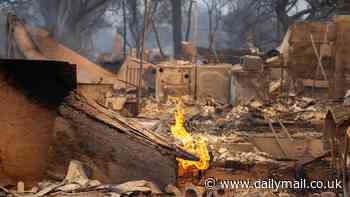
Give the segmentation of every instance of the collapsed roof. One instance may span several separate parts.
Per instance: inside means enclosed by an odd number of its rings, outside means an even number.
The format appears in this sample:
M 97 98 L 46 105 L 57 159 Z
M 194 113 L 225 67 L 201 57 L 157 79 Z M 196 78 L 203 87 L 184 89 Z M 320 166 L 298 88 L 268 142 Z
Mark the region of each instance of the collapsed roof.
M 0 25 L 5 29 L 0 32 L 0 36 L 2 39 L 7 38 L 1 45 L 2 57 L 10 58 L 42 60 L 52 60 L 68 62 L 77 65 L 77 82 L 81 84 L 111 84 L 116 85 L 121 84 L 116 75 L 103 68 L 103 67 L 92 62 L 86 58 L 80 55 L 76 52 L 64 46 L 50 36 L 49 32 L 43 28 L 34 27 L 27 24 L 13 15 L 1 14 L 0 17 Z

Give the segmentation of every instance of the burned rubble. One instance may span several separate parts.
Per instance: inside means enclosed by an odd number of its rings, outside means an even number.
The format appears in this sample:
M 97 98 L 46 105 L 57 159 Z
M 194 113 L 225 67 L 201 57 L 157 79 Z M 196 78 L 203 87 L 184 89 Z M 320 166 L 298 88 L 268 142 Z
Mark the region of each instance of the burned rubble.
M 100 57 L 98 62 L 112 64 L 122 62 L 117 70 L 110 71 L 84 57 L 77 52 L 65 46 L 51 36 L 47 29 L 30 25 L 11 14 L 4 16 L 7 22 L 8 56 L 0 60 L 0 106 L 3 111 L 0 116 L 0 125 L 3 131 L 0 141 L 0 196 L 27 197 L 57 196 L 111 196 L 238 196 L 242 197 L 305 196 L 336 196 L 347 191 L 350 125 L 349 95 L 344 91 L 350 88 L 347 81 L 348 69 L 340 66 L 347 59 L 345 51 L 333 46 L 341 44 L 350 25 L 349 16 L 337 16 L 330 22 L 300 22 L 290 26 L 281 46 L 269 57 L 250 50 L 227 50 L 212 52 L 192 46 L 190 42 L 183 42 L 183 59 L 152 62 L 145 50 L 144 59 L 133 55 L 133 49 L 123 62 L 116 53 L 121 49 L 113 49 L 113 53 Z M 259 187 L 235 188 L 228 189 L 219 184 L 209 190 L 207 180 L 269 180 L 312 181 L 342 180 L 343 188 L 304 189 Z M 231 53 L 231 59 L 222 62 Z

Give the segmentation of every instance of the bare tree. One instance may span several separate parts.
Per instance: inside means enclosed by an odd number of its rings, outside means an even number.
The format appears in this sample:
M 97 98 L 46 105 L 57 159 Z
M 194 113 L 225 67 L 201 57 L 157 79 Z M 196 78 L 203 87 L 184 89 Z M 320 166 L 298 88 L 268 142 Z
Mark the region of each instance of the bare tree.
M 209 48 L 212 49 L 213 49 L 213 45 L 215 41 L 215 37 L 218 30 L 220 26 L 222 20 L 223 14 L 223 8 L 227 5 L 229 1 L 227 0 L 201 0 L 202 3 L 206 6 L 208 14 L 208 29 L 209 33 L 208 34 L 208 38 Z
M 291 24 L 297 21 L 310 20 L 323 20 L 327 19 L 334 14 L 335 8 L 335 4 L 330 4 L 325 0 L 258 0 L 260 1 L 252 0 L 237 0 L 228 12 L 224 17 L 224 29 L 235 43 L 240 43 L 239 47 L 243 46 L 242 42 L 245 36 L 245 32 L 249 32 L 253 33 L 255 42 L 256 45 L 263 48 L 267 48 L 276 47 L 283 37 L 289 26 Z M 237 19 L 234 21 L 231 19 L 233 18 Z
M 49 0 L 51 1 L 43 0 L 4 0 L 0 2 L 0 9 L 7 11 L 13 12 L 20 18 L 28 23 L 31 23 L 35 25 L 42 25 L 47 27 L 52 36 L 68 47 L 85 55 L 91 55 L 94 49 L 92 36 L 102 27 L 110 26 L 105 19 L 105 13 L 107 8 L 109 7 L 112 0 L 95 0 L 91 1 L 81 0 Z
M 324 19 L 331 15 L 335 9 L 335 6 L 330 4 L 325 1 L 315 0 L 263 0 L 259 1 L 255 1 L 255 5 L 256 9 L 264 9 L 268 12 L 274 13 L 276 18 L 281 26 L 282 31 L 286 31 L 291 23 L 295 21 L 301 20 L 316 19 L 321 20 L 319 19 Z M 305 4 L 304 6 L 300 6 L 301 4 Z
M 140 18 L 142 18 L 142 15 L 140 9 L 140 2 L 139 2 L 136 0 L 129 0 L 127 1 L 128 13 L 129 31 L 130 32 L 132 37 L 131 38 L 133 39 L 135 48 L 137 49 L 137 54 L 139 53 L 140 45 L 142 24 L 140 22 Z
M 154 6 L 150 17 L 150 21 L 155 38 L 156 42 L 157 45 L 161 56 L 164 57 L 165 57 L 165 54 L 162 48 L 161 41 L 157 26 L 154 17 L 155 19 L 159 6 L 159 4 L 162 2 L 160 1 L 155 1 L 154 4 Z
M 187 24 L 185 37 L 185 41 L 189 41 L 191 31 L 192 19 L 192 12 L 193 8 L 194 0 L 190 0 L 188 4 L 187 19 Z
M 182 49 L 181 43 L 183 38 L 182 33 L 182 0 L 169 0 L 171 1 L 172 9 L 172 23 L 173 31 L 172 29 L 173 35 L 174 51 L 174 55 L 176 58 L 181 57 Z
M 107 8 L 111 2 L 110 0 L 96 0 L 92 1 L 80 0 L 51 0 L 49 1 L 45 0 L 37 0 L 38 6 L 42 15 L 47 26 L 51 27 L 54 37 L 60 41 L 67 46 L 75 50 L 80 50 L 86 46 L 89 39 L 92 35 L 100 26 L 103 22 L 103 17 Z
M 137 56 L 141 55 L 140 54 L 142 36 L 144 25 L 143 23 L 144 19 L 145 6 L 144 5 L 145 2 L 140 0 L 121 0 L 121 2 L 114 2 L 112 8 L 109 8 L 110 13 L 112 13 L 113 17 L 112 22 L 118 33 L 124 36 L 124 44 L 131 48 L 135 48 Z M 153 0 L 148 2 L 149 11 L 147 15 L 147 19 L 148 23 L 145 29 L 145 39 L 149 45 L 149 38 L 150 32 L 155 37 L 155 41 L 162 55 L 166 56 L 165 55 L 162 47 L 159 29 L 160 26 L 167 25 L 171 24 L 171 6 L 170 1 L 158 0 Z M 124 20 L 120 20 L 120 16 L 122 16 Z

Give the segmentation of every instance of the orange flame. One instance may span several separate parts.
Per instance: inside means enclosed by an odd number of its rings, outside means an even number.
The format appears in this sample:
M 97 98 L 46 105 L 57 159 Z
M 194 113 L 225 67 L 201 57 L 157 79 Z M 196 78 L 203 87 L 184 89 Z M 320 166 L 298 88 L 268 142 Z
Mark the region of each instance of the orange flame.
M 193 138 L 189 132 L 188 132 L 184 126 L 185 122 L 185 120 L 184 116 L 185 112 L 181 99 L 180 99 L 177 104 L 175 115 L 176 123 L 171 127 L 171 131 L 174 137 L 179 140 L 182 144 L 184 149 L 191 153 L 192 153 L 199 157 L 201 159 L 198 161 L 190 161 L 179 158 L 176 158 L 179 163 L 179 167 L 180 167 L 185 170 L 194 167 L 200 170 L 204 170 L 208 169 L 209 166 L 209 162 L 210 158 L 207 146 L 204 139 L 203 138 L 199 138 L 195 140 Z

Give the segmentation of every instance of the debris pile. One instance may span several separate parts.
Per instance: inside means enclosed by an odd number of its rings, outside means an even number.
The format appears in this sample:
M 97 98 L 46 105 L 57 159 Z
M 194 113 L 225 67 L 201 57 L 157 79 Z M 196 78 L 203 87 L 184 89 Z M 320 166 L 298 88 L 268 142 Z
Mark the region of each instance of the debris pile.
M 186 113 L 186 127 L 194 138 L 203 138 L 208 145 L 211 157 L 211 163 L 231 161 L 250 166 L 252 165 L 273 166 L 277 168 L 290 165 L 288 161 L 296 161 L 302 159 L 312 160 L 325 154 L 322 137 L 322 128 L 323 122 L 326 112 L 321 101 L 307 97 L 292 95 L 286 98 L 281 96 L 267 102 L 263 102 L 256 100 L 251 100 L 236 106 L 226 104 L 222 104 L 211 98 L 208 98 L 204 101 L 195 101 L 186 97 L 184 100 L 184 109 Z M 144 105 L 142 111 L 142 117 L 154 121 L 154 130 L 163 135 L 171 137 L 169 128 L 176 122 L 173 116 L 176 110 L 176 102 L 171 100 L 166 103 L 159 103 L 154 99 L 150 98 L 144 100 Z
M 227 114 L 226 119 L 231 120 L 235 120 L 237 121 L 235 125 L 240 129 L 247 130 L 254 127 L 261 126 L 268 126 L 270 120 L 273 125 L 283 124 L 292 126 L 296 125 L 300 128 L 313 128 L 314 124 L 323 120 L 325 115 L 325 110 L 320 102 L 316 102 L 316 100 L 310 98 L 304 97 L 299 97 L 293 96 L 295 97 L 282 98 L 284 97 L 277 98 L 272 100 L 268 103 L 264 103 L 254 100 L 251 101 L 233 108 L 231 112 Z
M 180 100 L 177 105 L 175 116 L 176 122 L 174 123 L 176 124 L 171 127 L 171 131 L 176 140 L 178 140 L 182 147 L 186 150 L 194 154 L 199 157 L 199 161 L 189 161 L 184 159 L 178 158 L 177 159 L 179 163 L 179 168 L 185 170 L 194 166 L 195 167 L 200 170 L 206 170 L 209 166 L 209 162 L 210 158 L 208 150 L 207 145 L 202 138 L 194 139 L 184 126 L 184 110 L 182 106 L 182 101 Z
M 339 169 L 343 163 L 343 176 L 346 171 L 347 163 L 333 159 L 342 155 L 339 147 L 343 147 L 343 138 L 339 138 L 336 134 L 345 135 L 347 148 L 350 142 L 343 130 L 350 125 L 349 110 L 343 106 L 339 111 L 331 108 L 338 105 L 313 94 L 312 97 L 305 92 L 292 93 L 284 90 L 297 81 L 292 74 L 303 80 L 303 87 L 326 88 L 316 84 L 317 78 L 309 79 L 314 74 L 311 68 L 306 73 L 298 62 L 292 61 L 293 68 L 285 69 L 286 65 L 273 67 L 261 57 L 252 55 L 245 51 L 235 51 L 244 57 L 226 61 L 237 63 L 241 59 L 241 65 L 220 65 L 195 64 L 195 55 L 191 46 L 187 45 L 191 61 L 168 61 L 155 65 L 130 57 L 126 59 L 117 73 L 110 72 L 62 45 L 50 36 L 46 30 L 29 26 L 14 16 L 8 16 L 10 39 L 26 59 L 42 59 L 51 65 L 56 63 L 47 60 L 56 60 L 72 62 L 63 66 L 68 68 L 54 72 L 69 76 L 74 83 L 50 109 L 50 125 L 45 128 L 48 136 L 52 136 L 52 142 L 43 148 L 49 164 L 43 168 L 50 178 L 57 179 L 44 181 L 29 189 L 25 179 L 19 175 L 9 185 L 18 182 L 16 190 L 12 187 L 0 187 L 0 196 L 29 197 L 56 196 L 174 196 L 187 196 L 188 193 L 205 194 L 203 180 L 212 176 L 241 179 L 259 179 L 280 176 L 295 180 L 299 174 L 324 178 L 335 177 L 334 170 L 329 170 L 324 167 L 331 163 Z M 25 87 L 19 96 L 10 94 L 4 88 L 0 95 L 8 101 L 2 103 L 7 112 L 0 119 L 7 120 L 7 113 L 18 115 L 23 107 L 34 103 L 28 102 L 12 107 L 7 107 L 12 99 L 27 98 L 26 92 L 32 93 L 32 89 Z M 18 152 L 33 151 L 25 147 L 18 151 L 7 142 L 11 140 L 10 136 L 2 142 L 5 148 L 0 145 L 0 171 L 11 157 L 16 157 Z M 239 192 L 238 196 L 292 196 L 284 191 L 245 191 Z M 330 121 L 326 128 L 333 140 L 333 151 L 328 150 L 322 138 L 325 119 Z M 103 63 L 112 63 L 121 59 L 115 54 L 99 58 Z M 279 68 L 282 74 L 278 79 L 270 80 L 265 74 L 273 75 L 271 70 Z M 236 90 L 232 90 L 233 86 L 238 89 L 249 89 L 246 93 L 238 95 L 235 103 L 231 98 Z M 180 176 L 181 172 L 192 168 L 197 168 L 188 181 L 185 176 Z M 337 95 L 344 90 L 336 78 L 334 88 L 338 88 Z M 152 88 L 156 90 L 147 97 L 142 93 Z M 4 125 L 16 125 L 17 117 L 15 118 Z M 17 91 L 17 86 L 5 83 L 9 88 Z M 324 76 L 327 87 L 331 89 L 331 82 Z M 313 68 L 323 67 L 319 59 L 318 64 L 313 64 Z M 223 60 L 227 58 L 224 53 L 216 59 Z M 278 62 L 273 64 L 282 63 L 283 57 L 277 56 Z M 333 193 L 322 193 L 321 196 L 334 196 Z M 148 79 L 143 78 L 142 71 L 146 71 Z M 46 98 L 55 94 L 47 96 L 47 92 L 40 96 Z M 50 90 L 58 90 L 53 86 L 49 86 Z M 286 47 L 283 51 L 294 52 Z M 28 113 L 19 114 L 28 118 Z M 296 34 L 290 40 L 298 39 Z M 208 58 L 213 55 L 206 51 Z M 314 55 L 312 50 L 308 58 Z M 333 69 L 327 69 L 327 75 Z M 59 88 L 64 82 L 59 81 Z M 14 153 L 7 153 L 10 148 Z M 183 103 L 178 104 L 179 97 Z M 32 138 L 40 139 L 33 134 Z M 19 131 L 27 132 L 27 128 Z M 36 160 L 27 156 L 28 160 Z M 325 25 L 318 25 L 323 29 Z M 234 80 L 240 81 L 237 85 Z M 30 145 L 35 143 L 28 141 Z
M 115 185 L 110 184 L 106 185 L 97 180 L 93 180 L 89 179 L 82 163 L 78 161 L 74 160 L 71 161 L 69 166 L 68 171 L 64 180 L 59 182 L 49 181 L 42 182 L 28 190 L 24 189 L 24 184 L 20 182 L 18 183 L 17 188 L 11 189 L 7 189 L 3 187 L 0 187 L 0 196 L 17 197 L 21 196 L 32 197 L 44 197 L 42 196 L 62 197 L 66 196 L 83 197 L 91 196 L 92 197 L 100 197 L 136 196 L 153 196 L 158 195 L 163 193 L 158 186 L 151 182 L 143 180 L 137 181 L 132 181 L 121 184 Z
M 327 110 L 323 107 L 323 103 L 314 99 L 306 97 L 298 97 L 294 96 L 286 98 L 279 97 L 270 101 L 269 103 L 264 103 L 253 99 L 253 100 L 233 107 L 230 105 L 217 103 L 214 99 L 209 99 L 205 102 L 184 101 L 187 116 L 186 117 L 187 123 L 191 131 L 215 133 L 218 134 L 222 134 L 226 132 L 239 131 L 257 131 L 262 128 L 264 133 L 269 125 L 269 120 L 274 125 L 281 127 L 281 124 L 287 126 L 297 126 L 298 128 L 311 129 L 315 130 L 324 119 Z M 174 102 L 169 101 L 165 104 L 159 103 L 155 100 L 151 98 L 145 100 L 141 116 L 153 119 L 158 119 L 165 123 L 167 119 L 169 124 L 174 120 L 171 115 L 175 110 L 176 106 Z

